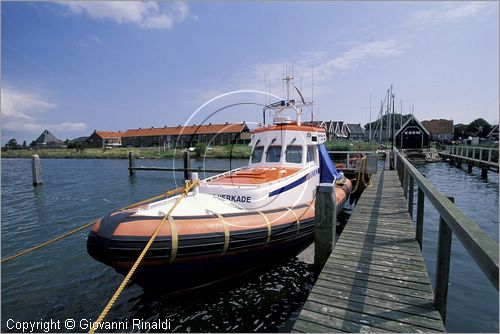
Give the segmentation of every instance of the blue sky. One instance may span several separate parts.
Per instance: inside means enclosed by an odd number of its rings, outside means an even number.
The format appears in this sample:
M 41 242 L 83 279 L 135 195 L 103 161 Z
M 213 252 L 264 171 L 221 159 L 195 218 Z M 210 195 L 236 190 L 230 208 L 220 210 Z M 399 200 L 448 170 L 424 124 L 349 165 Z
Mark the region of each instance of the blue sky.
M 393 83 L 397 109 L 402 99 L 404 113 L 414 103 L 417 119 L 447 118 L 466 124 L 479 116 L 492 123 L 499 123 L 499 2 L 284 2 L 95 2 L 1 2 L 1 55 L 2 67 L 1 144 L 12 138 L 30 143 L 46 128 L 62 139 L 88 135 L 95 129 L 109 131 L 143 127 L 198 123 L 220 107 L 237 102 L 265 103 L 264 95 L 254 93 L 233 94 L 210 104 L 193 117 L 193 112 L 206 101 L 220 94 L 236 90 L 265 90 L 264 77 L 271 77 L 271 93 L 282 96 L 282 64 L 293 65 L 296 85 L 301 87 L 307 100 L 311 98 L 311 68 L 314 67 L 314 101 L 316 118 L 366 124 L 369 120 L 368 108 L 371 94 L 374 118 L 387 88 Z M 210 118 L 209 122 L 260 122 L 262 109 L 256 105 L 227 108 Z

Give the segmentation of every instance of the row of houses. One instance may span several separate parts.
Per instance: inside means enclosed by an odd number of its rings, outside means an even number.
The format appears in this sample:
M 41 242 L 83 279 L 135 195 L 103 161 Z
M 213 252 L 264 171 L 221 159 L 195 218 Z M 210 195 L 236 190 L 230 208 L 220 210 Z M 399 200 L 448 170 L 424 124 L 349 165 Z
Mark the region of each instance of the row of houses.
M 366 139 L 365 131 L 360 123 L 356 124 L 352 124 L 344 123 L 344 121 L 314 121 L 308 123 L 310 124 L 322 127 L 326 129 L 327 140 L 344 139 L 355 141 L 360 140 Z
M 88 146 L 94 148 L 133 147 L 147 147 L 158 146 L 170 149 L 175 147 L 182 148 L 202 143 L 208 146 L 223 145 L 235 143 L 244 144 L 250 141 L 250 131 L 246 123 L 227 123 L 220 124 L 211 124 L 184 126 L 171 126 L 131 129 L 124 131 L 94 131 L 89 137 L 80 137 L 66 143 L 57 138 L 46 129 L 35 141 L 36 146 L 49 148 L 54 147 L 64 147 L 68 144 L 83 143 Z M 364 140 L 368 137 L 361 124 L 351 124 L 340 121 L 314 121 L 307 123 L 325 128 L 328 140 L 336 140 L 343 139 L 353 141 Z M 422 131 L 429 135 L 429 140 L 437 140 L 444 141 L 453 139 L 453 120 L 436 120 L 424 121 L 418 124 Z M 492 129 L 498 141 L 498 125 Z M 379 134 L 372 132 L 372 138 L 379 138 Z
M 97 148 L 106 147 L 147 147 L 158 146 L 170 149 L 176 147 L 183 147 L 194 146 L 201 143 L 208 146 L 221 145 L 225 145 L 235 143 L 248 143 L 250 139 L 250 131 L 246 123 L 226 123 L 222 124 L 214 124 L 183 126 L 179 125 L 174 127 L 165 126 L 160 128 L 153 127 L 149 128 L 130 129 L 124 132 L 118 131 L 119 132 L 99 131 L 95 130 L 87 140 L 89 147 Z

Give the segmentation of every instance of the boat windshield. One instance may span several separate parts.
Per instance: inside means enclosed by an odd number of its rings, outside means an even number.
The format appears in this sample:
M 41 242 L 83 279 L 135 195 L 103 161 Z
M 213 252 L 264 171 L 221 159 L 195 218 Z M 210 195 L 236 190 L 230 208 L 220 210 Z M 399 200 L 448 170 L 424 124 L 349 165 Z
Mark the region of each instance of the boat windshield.
M 291 163 L 301 163 L 302 161 L 302 146 L 294 145 L 288 145 L 286 149 L 285 160 L 286 162 Z
M 308 146 L 307 151 L 307 162 L 310 162 L 315 160 L 314 155 L 314 148 L 316 147 L 312 146 Z
M 264 147 L 262 146 L 258 146 L 257 148 L 256 146 L 252 154 L 251 161 L 253 163 L 258 163 L 262 160 L 263 150 L 264 152 Z
M 267 152 L 266 158 L 266 162 L 278 162 L 280 161 L 281 153 L 281 146 L 269 146 Z

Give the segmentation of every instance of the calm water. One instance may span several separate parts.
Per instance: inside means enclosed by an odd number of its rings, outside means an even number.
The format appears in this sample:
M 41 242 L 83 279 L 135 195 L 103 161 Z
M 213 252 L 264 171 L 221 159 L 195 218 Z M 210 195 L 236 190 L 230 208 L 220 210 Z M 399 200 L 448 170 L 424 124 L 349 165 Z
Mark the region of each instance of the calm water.
M 32 188 L 30 159 L 2 159 L 2 209 L 1 213 L 2 257 L 36 244 L 125 205 L 165 191 L 182 182 L 182 173 L 173 174 L 165 172 L 138 172 L 135 178 L 128 178 L 127 160 L 42 160 L 42 170 L 44 185 Z M 170 319 L 171 330 L 183 332 L 232 331 L 238 332 L 257 331 L 272 332 L 288 330 L 312 286 L 313 278 L 309 267 L 296 259 L 279 264 L 230 283 L 193 294 L 166 299 L 144 294 L 141 288 L 131 284 L 122 294 L 106 319 L 127 322 L 134 318 L 147 320 Z M 7 331 L 6 322 L 9 318 L 19 321 L 82 319 L 95 320 L 123 278 L 109 268 L 91 259 L 86 252 L 86 233 L 79 233 L 39 251 L 2 265 L 2 331 Z M 498 295 L 461 246 L 454 240 L 448 308 L 448 331 L 498 332 Z M 430 164 L 417 167 L 428 176 L 443 193 L 455 195 L 456 204 L 498 242 L 498 175 L 490 172 L 488 181 L 481 180 L 478 170 L 471 175 L 445 164 Z M 438 216 L 427 204 L 424 240 L 424 254 L 430 275 L 433 281 Z M 137 166 L 172 166 L 173 161 L 139 160 Z M 228 160 L 207 160 L 207 168 L 230 168 Z M 232 168 L 246 164 L 244 160 L 232 162 Z M 193 167 L 202 164 L 192 161 Z
M 453 237 L 448 300 L 447 320 L 446 327 L 449 332 L 499 332 L 499 294 L 472 259 L 456 237 Z M 465 169 L 461 170 L 444 162 L 440 163 L 415 165 L 445 196 L 454 196 L 456 205 L 498 243 L 499 229 L 499 182 L 498 173 L 488 172 L 488 180 L 481 179 L 480 169 L 475 167 L 472 173 L 468 174 Z M 439 216 L 430 202 L 426 201 L 423 244 L 423 253 L 430 279 L 434 287 L 437 240 L 439 226 Z M 417 195 L 415 191 L 414 196 L 415 201 L 414 208 L 416 208 L 416 201 Z
M 182 181 L 182 173 L 139 171 L 134 179 L 128 177 L 128 160 L 54 160 L 46 159 L 42 161 L 43 185 L 36 188 L 31 186 L 31 161 L 26 159 L 2 159 L 2 257 L 37 244 L 118 208 L 173 188 Z M 241 279 L 194 294 L 164 299 L 157 296 L 145 295 L 140 287 L 133 285 L 126 288 L 109 314 L 107 320 L 126 321 L 132 319 L 144 319 L 150 321 L 158 319 L 170 319 L 171 330 L 182 332 L 210 332 L 288 331 L 292 323 L 289 319 L 297 314 L 312 286 L 313 278 L 309 266 L 295 259 L 248 275 Z M 11 318 L 17 321 L 26 321 L 79 319 L 96 319 L 124 277 L 89 257 L 86 251 L 86 232 L 76 234 L 49 247 L 2 265 L 2 332 L 8 331 L 6 321 Z M 137 166 L 172 166 L 173 161 L 139 160 Z M 207 160 L 207 168 L 230 168 L 228 160 Z M 246 164 L 246 160 L 232 161 L 232 169 Z M 192 160 L 192 167 L 198 167 L 202 162 Z M 177 168 L 183 162 L 177 161 Z

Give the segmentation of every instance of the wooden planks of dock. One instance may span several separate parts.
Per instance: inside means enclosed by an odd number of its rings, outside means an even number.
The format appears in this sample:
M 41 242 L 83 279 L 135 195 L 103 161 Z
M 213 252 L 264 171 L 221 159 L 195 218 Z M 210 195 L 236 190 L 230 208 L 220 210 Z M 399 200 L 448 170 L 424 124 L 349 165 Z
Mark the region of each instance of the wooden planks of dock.
M 408 212 L 402 188 L 396 171 L 385 170 L 373 176 L 373 187 L 365 189 L 355 209 L 316 282 L 293 328 L 293 332 L 445 332 L 441 315 L 434 309 L 433 302 L 434 296 L 419 246 L 415 239 L 415 231 Z

